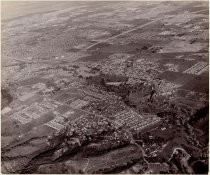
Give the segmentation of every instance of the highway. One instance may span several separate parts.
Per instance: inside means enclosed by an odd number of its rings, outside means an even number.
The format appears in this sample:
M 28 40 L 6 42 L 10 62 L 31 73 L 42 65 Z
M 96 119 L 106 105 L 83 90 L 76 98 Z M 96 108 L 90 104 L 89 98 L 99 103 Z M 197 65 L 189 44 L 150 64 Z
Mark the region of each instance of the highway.
M 97 45 L 110 40 L 113 39 L 114 39 L 125 34 L 128 34 L 129 33 L 145 27 L 151 24 L 155 23 L 159 21 L 159 23 L 162 19 L 161 18 L 158 20 L 154 20 L 144 24 L 128 30 L 116 35 L 100 41 L 91 45 L 86 48 L 86 50 L 88 50 Z M 193 14 L 194 14 L 202 12 L 208 11 L 208 9 L 203 9 L 205 10 L 194 11 L 196 12 L 189 12 Z M 168 18 L 170 18 L 169 16 Z
M 134 31 L 145 27 L 151 24 L 158 22 L 160 20 L 153 20 L 155 21 L 151 21 L 147 23 L 136 27 L 128 30 L 116 35 L 100 41 L 94 44 L 93 44 L 86 48 L 86 50 L 87 50 L 101 43 L 108 41 L 108 40 L 116 38 L 125 34 L 127 34 Z

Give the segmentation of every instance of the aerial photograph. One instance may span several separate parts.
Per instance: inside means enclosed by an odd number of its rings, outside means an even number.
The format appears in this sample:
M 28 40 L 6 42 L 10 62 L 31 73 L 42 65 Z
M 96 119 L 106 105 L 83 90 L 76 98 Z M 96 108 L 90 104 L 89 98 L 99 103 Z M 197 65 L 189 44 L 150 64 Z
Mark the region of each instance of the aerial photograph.
M 1 1 L 1 173 L 6 174 L 209 174 L 209 153 L 209 1 L 203 1 L 37 1 Z

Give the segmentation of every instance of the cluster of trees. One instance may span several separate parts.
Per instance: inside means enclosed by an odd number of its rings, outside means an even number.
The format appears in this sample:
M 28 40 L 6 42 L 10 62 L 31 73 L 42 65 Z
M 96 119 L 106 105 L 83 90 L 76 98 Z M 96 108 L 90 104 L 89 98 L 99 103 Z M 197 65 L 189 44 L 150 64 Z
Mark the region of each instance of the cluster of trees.
M 7 106 L 12 102 L 13 98 L 9 92 L 9 90 L 7 89 L 1 89 L 1 101 L 2 99 L 1 104 L 1 109 L 2 109 Z

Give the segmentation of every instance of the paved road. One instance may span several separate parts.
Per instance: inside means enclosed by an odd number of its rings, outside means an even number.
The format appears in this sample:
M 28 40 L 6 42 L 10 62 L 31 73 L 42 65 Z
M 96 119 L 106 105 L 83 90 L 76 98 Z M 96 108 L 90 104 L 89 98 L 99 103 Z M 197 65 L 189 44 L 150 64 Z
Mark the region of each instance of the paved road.
M 196 11 L 194 12 L 190 12 L 194 14 L 197 13 L 208 11 L 210 9 L 205 9 L 203 10 Z
M 139 26 L 129 30 L 123 32 L 119 34 L 108 38 L 100 41 L 87 47 L 86 50 L 91 49 L 89 48 L 93 48 L 92 47 L 104 42 L 108 41 L 108 40 L 116 38 L 120 36 L 134 31 L 145 27 L 149 25 L 157 22 L 163 19 L 161 18 L 158 20 L 154 20 L 145 24 Z M 205 10 L 194 11 L 196 12 L 189 12 L 193 14 L 194 14 L 202 12 L 208 11 L 208 9 L 203 9 Z
M 87 161 L 87 163 L 83 170 L 84 173 L 86 173 L 86 170 L 89 164 L 89 160 L 90 162 L 89 158 L 85 158 Z
M 123 32 L 119 34 L 108 38 L 98 42 L 92 45 L 91 45 L 85 49 L 87 50 L 91 48 L 92 48 L 92 47 L 104 42 L 108 41 L 108 40 L 116 38 L 120 36 L 134 31 L 142 28 L 154 23 L 158 22 L 160 20 L 155 20 L 147 23 L 134 28 Z

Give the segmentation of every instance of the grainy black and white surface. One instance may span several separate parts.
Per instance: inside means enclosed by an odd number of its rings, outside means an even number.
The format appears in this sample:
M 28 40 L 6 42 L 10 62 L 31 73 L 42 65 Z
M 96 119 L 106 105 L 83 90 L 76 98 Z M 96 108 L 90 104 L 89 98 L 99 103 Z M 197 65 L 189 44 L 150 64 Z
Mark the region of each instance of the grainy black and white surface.
M 173 174 L 190 173 L 208 173 L 208 138 L 209 72 L 208 47 L 209 34 L 208 2 L 175 2 L 2 2 L 2 55 L 1 123 L 2 173 L 133 173 L 169 173 Z

